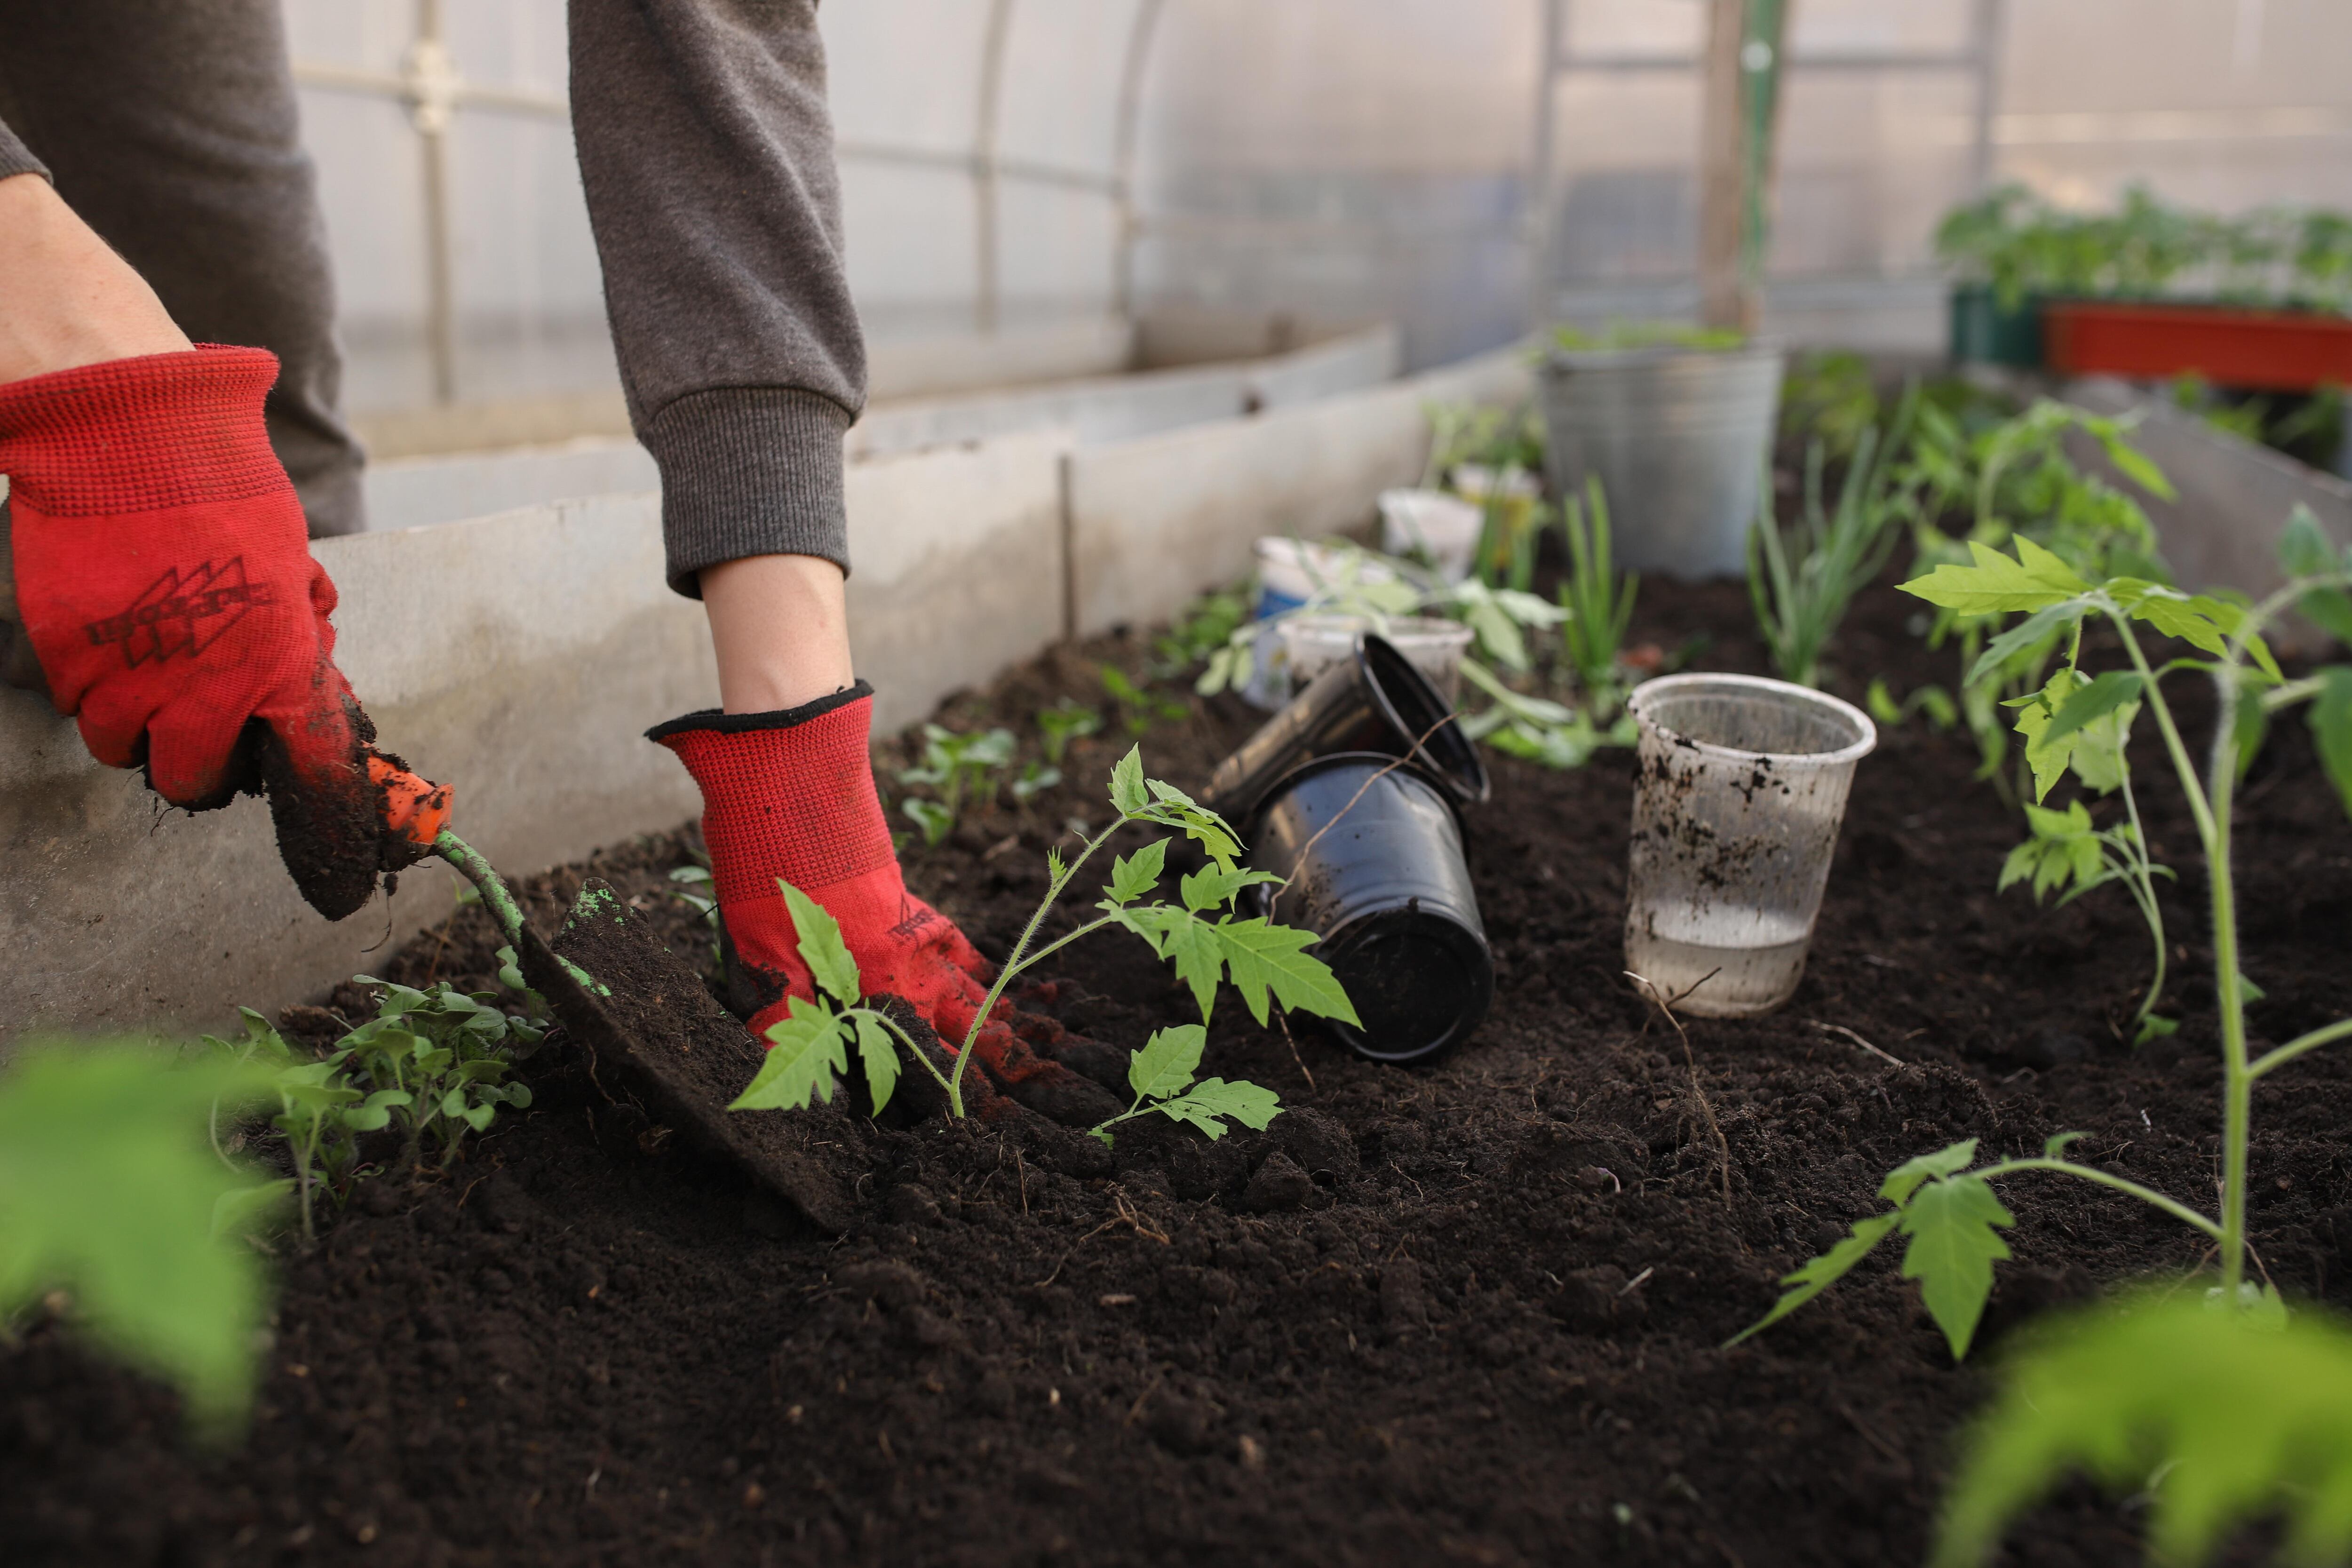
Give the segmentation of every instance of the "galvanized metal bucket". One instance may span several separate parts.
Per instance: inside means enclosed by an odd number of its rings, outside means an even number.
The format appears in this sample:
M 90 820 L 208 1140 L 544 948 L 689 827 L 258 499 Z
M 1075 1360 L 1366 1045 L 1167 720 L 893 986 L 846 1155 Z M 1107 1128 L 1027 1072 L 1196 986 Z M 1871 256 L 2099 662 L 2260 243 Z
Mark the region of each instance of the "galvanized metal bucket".
M 1755 516 L 1760 483 L 1776 426 L 1785 353 L 1777 343 L 1759 342 L 1722 352 L 1672 347 L 1590 351 L 1552 350 L 1540 370 L 1548 476 L 1556 497 L 1581 495 L 1588 476 L 1599 477 L 1610 509 L 1617 560 L 1624 569 L 1694 580 L 1745 574 L 1747 532 Z

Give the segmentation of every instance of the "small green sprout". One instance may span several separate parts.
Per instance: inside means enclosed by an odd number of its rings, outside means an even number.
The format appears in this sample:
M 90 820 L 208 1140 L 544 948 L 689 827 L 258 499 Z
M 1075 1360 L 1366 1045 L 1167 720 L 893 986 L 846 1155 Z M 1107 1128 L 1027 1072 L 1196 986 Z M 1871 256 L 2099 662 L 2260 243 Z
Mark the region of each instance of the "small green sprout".
M 1907 722 L 1914 714 L 1925 714 L 1932 729 L 1940 731 L 1948 730 L 1958 721 L 1958 711 L 1948 692 L 1937 684 L 1923 685 L 1898 700 L 1882 675 L 1870 680 L 1864 704 L 1874 721 L 1883 727 L 1896 728 Z
M 1569 497 L 1560 521 L 1570 563 L 1559 588 L 1559 606 L 1567 615 L 1561 632 L 1563 652 L 1584 694 L 1587 716 L 1596 721 L 1605 721 L 1622 699 L 1624 681 L 1620 658 L 1639 588 L 1639 575 L 1614 572 L 1611 519 L 1605 496 L 1598 476 L 1589 479 L 1586 498 Z
M 718 900 L 707 892 L 696 892 L 694 889 L 710 889 L 714 883 L 709 868 L 697 864 L 674 868 L 668 874 L 669 879 L 679 886 L 671 889 L 673 897 L 687 904 L 716 930 L 720 922 Z
M 1007 730 L 992 729 L 984 732 L 959 734 L 936 724 L 926 724 L 923 763 L 898 773 L 899 783 L 932 786 L 939 794 L 936 801 L 914 797 L 901 802 L 901 810 L 920 827 L 927 846 L 936 846 L 947 837 L 960 819 L 968 792 L 979 805 L 993 803 L 996 776 L 1011 765 L 1014 741 Z
M 1020 776 L 1011 783 L 1010 791 L 1018 804 L 1026 805 L 1038 795 L 1060 784 L 1064 776 L 1059 767 L 1034 760 L 1024 765 Z
M 1103 721 L 1098 711 L 1065 696 L 1053 706 L 1038 710 L 1035 717 L 1046 762 L 1057 767 L 1066 760 L 1070 743 L 1075 739 L 1093 735 L 1101 730 Z
M 1099 675 L 1104 688 L 1118 706 L 1121 726 L 1130 738 L 1141 737 L 1158 723 L 1181 722 L 1191 711 L 1184 703 L 1141 687 L 1114 665 L 1102 665 Z
M 1920 399 L 1915 383 L 1884 436 L 1874 426 L 1861 433 L 1832 510 L 1824 509 L 1822 485 L 1827 446 L 1816 439 L 1807 451 L 1801 521 L 1784 531 L 1774 518 L 1771 485 L 1759 489 L 1758 514 L 1748 537 L 1748 584 L 1756 618 L 1777 672 L 1785 680 L 1808 687 L 1821 684 L 1823 658 L 1853 597 L 1878 575 L 1903 535 L 1895 523 L 1916 513 L 1919 480 L 1891 459 L 1906 440 Z

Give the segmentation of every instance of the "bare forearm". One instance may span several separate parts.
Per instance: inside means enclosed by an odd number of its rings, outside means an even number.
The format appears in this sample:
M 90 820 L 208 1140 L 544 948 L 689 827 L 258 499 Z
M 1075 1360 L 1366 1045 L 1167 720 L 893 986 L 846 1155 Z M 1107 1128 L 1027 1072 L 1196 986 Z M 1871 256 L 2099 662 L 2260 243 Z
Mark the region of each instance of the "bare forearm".
M 143 279 L 72 213 L 45 178 L 29 173 L 0 180 L 0 383 L 116 359 L 187 350 L 192 346 Z

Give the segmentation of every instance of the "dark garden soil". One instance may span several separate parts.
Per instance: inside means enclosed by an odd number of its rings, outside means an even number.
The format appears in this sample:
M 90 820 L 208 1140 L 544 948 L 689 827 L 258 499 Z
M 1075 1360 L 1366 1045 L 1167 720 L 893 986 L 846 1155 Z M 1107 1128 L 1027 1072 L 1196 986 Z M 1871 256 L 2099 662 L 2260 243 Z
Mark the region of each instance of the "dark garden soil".
M 1173 1124 L 1124 1133 L 1109 1174 L 985 1130 L 856 1127 L 850 1234 L 822 1237 L 594 1079 L 558 1034 L 527 1068 L 539 1098 L 440 1180 L 370 1182 L 312 1255 L 285 1257 L 275 1342 L 249 1442 L 210 1459 L 184 1449 L 168 1394 L 82 1358 L 53 1326 L 0 1351 L 0 1558 L 10 1563 L 1433 1563 L 1886 1564 L 1918 1561 L 1960 1425 L 2018 1321 L 2106 1284 L 2199 1262 L 2191 1234 L 2124 1197 L 2039 1177 L 2006 1188 L 2019 1218 L 1978 1358 L 1958 1370 L 1885 1250 L 1823 1300 L 1738 1351 L 1716 1348 L 1773 1300 L 1775 1277 L 1835 1239 L 1895 1163 L 1968 1136 L 2005 1153 L 2080 1129 L 2077 1153 L 2190 1201 L 2210 1203 L 2218 1123 L 2215 1027 L 2193 837 L 2154 749 L 2142 760 L 2154 844 L 2170 865 L 2179 1037 L 2132 1054 L 2116 1034 L 2148 970 L 2147 939 L 2119 889 L 2055 912 L 1992 888 L 2018 821 L 1973 772 L 1971 746 L 1909 725 L 1862 764 L 1802 989 L 1772 1017 L 1689 1025 L 1704 1110 L 1675 1033 L 1647 1015 L 1619 971 L 1630 756 L 1561 773 L 1496 758 L 1494 801 L 1469 815 L 1469 849 L 1500 973 L 1495 1012 L 1465 1049 L 1416 1070 L 1361 1064 L 1311 1027 L 1262 1031 L 1228 998 L 1213 1021 L 1207 1070 L 1275 1086 L 1293 1113 L 1213 1146 Z M 2281 727 L 2246 786 L 2239 852 L 2257 1037 L 2274 1042 L 2352 1008 L 2352 837 L 2299 723 Z M 2321 1053 L 2266 1081 L 2256 1098 L 2254 1238 L 2270 1278 L 2305 1297 L 2352 1298 L 2352 1057 Z M 1100 817 L 1099 782 L 1126 740 L 1106 732 L 1075 751 L 1067 785 L 1022 813 L 1001 805 L 907 862 L 914 887 L 1002 952 L 1041 889 L 1043 850 L 1073 815 Z M 1107 933 L 1072 949 L 1055 1005 L 1069 1026 L 1126 1048 L 1192 1005 L 1139 944 Z M 704 971 L 711 942 L 666 875 L 698 849 L 690 829 L 536 879 L 529 902 L 545 930 L 585 874 L 604 876 Z M 1699 666 L 1760 668 L 1742 589 L 1648 586 L 1635 638 L 1673 648 L 1705 631 Z M 2135 1510 L 2074 1489 L 2014 1535 L 2013 1563 L 2135 1563 Z M 1050 656 L 940 717 L 1015 726 L 1060 693 L 1099 701 L 1095 660 L 1144 665 L 1142 643 L 1117 639 Z M 1905 630 L 1913 603 L 1882 587 L 1861 605 L 1841 647 L 1844 669 L 1909 686 L 1956 673 Z M 1224 698 L 1144 737 L 1151 772 L 1196 786 L 1253 718 Z M 473 910 L 412 942 L 383 973 L 489 981 L 486 927 Z

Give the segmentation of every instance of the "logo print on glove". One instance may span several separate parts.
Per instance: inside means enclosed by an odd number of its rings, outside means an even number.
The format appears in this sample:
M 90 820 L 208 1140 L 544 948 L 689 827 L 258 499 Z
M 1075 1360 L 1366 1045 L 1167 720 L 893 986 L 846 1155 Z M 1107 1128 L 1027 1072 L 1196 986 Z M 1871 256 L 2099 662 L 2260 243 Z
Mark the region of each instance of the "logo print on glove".
M 940 918 L 934 910 L 918 905 L 902 889 L 899 902 L 899 920 L 888 929 L 888 934 L 901 940 L 908 939 L 934 921 Z
M 150 660 L 162 661 L 178 654 L 199 655 L 235 625 L 251 606 L 272 602 L 267 585 L 247 583 L 242 555 L 218 563 L 207 562 L 190 569 L 184 583 L 180 568 L 170 568 L 121 613 L 85 624 L 84 630 L 93 647 L 121 644 L 127 667 L 133 668 Z

